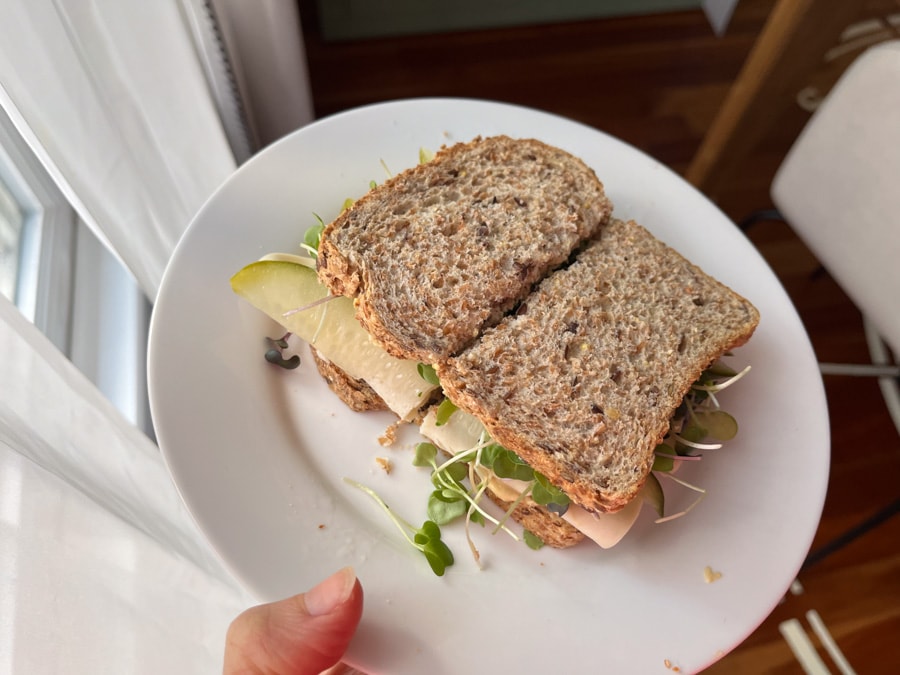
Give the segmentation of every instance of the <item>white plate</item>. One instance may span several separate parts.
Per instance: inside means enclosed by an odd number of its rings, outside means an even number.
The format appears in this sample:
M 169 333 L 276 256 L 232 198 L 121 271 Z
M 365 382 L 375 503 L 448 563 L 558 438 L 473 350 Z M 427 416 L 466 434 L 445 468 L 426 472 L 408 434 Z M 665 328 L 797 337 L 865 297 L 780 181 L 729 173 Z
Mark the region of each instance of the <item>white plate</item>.
M 685 672 L 699 671 L 735 647 L 764 620 L 793 580 L 815 533 L 825 495 L 829 458 L 828 422 L 822 383 L 808 339 L 791 302 L 763 259 L 716 207 L 665 167 L 631 147 L 588 127 L 548 114 L 509 105 L 468 100 L 426 99 L 375 105 L 324 119 L 280 140 L 240 168 L 203 207 L 181 241 L 164 278 L 152 322 L 149 369 L 152 411 L 162 452 L 184 500 L 212 546 L 239 579 L 261 599 L 274 599 L 304 590 L 343 565 L 354 565 L 367 593 L 363 622 L 346 659 L 361 669 L 389 673 L 605 672 L 666 673 L 665 660 Z M 324 385 L 306 362 L 299 371 L 282 371 L 263 362 L 263 338 L 279 331 L 230 291 L 229 277 L 245 264 L 270 251 L 294 251 L 314 216 L 334 217 L 346 197 L 357 197 L 386 175 L 380 160 L 394 173 L 417 162 L 418 150 L 496 133 L 534 137 L 569 150 L 591 165 L 605 184 L 618 216 L 633 218 L 758 305 L 762 319 L 755 337 L 735 355 L 735 364 L 751 363 L 752 373 L 721 398 L 741 424 L 741 434 L 726 448 L 684 468 L 679 476 L 708 488 L 708 496 L 688 517 L 658 526 L 646 512 L 624 542 L 608 552 L 587 544 L 565 551 L 533 550 L 502 535 L 476 532 L 485 567 L 479 572 L 457 526 L 444 529 L 458 560 L 442 579 L 435 576 L 371 499 L 342 481 L 347 476 L 374 487 L 403 517 L 422 523 L 429 483 L 426 473 L 411 466 L 411 438 L 385 449 L 376 440 L 391 420 L 382 414 L 352 414 Z M 690 503 L 695 495 L 666 480 L 664 486 L 674 507 Z M 374 458 L 390 457 L 396 470 L 387 476 Z M 703 578 L 707 565 L 724 576 L 710 585 Z

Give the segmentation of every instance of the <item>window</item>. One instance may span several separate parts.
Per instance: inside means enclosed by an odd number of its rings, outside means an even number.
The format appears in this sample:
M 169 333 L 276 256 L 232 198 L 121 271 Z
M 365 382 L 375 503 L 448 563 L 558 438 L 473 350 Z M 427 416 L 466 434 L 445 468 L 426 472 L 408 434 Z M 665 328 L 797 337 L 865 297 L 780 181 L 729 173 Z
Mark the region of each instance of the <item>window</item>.
M 0 181 L 0 292 L 8 298 L 14 300 L 18 267 L 19 244 L 22 227 L 23 215 L 18 203 L 5 183 Z
M 81 221 L 5 114 L 0 108 L 0 292 L 12 301 L 120 410 L 129 420 L 148 433 L 152 433 L 146 389 L 146 342 L 149 325 L 150 305 L 129 273 Z
M 146 389 L 146 350 L 150 305 L 130 275 L 81 220 L 0 108 L 0 235 L 0 291 L 12 299 L 22 312 L 140 428 L 152 435 Z M 260 12 L 241 3 L 212 0 L 180 0 L 179 9 L 192 38 L 231 149 L 238 162 L 249 157 L 259 144 L 257 137 L 270 141 L 313 119 L 297 8 L 287 2 Z M 128 70 L 115 68 L 116 82 Z M 247 108 L 244 96 L 261 104 Z M 167 22 L 170 15 L 164 12 L 159 19 Z M 244 64 L 240 54 L 252 55 Z
M 5 231 L 3 265 L 4 293 L 64 354 L 69 352 L 69 334 L 71 257 L 75 228 L 74 212 L 19 135 L 7 116 L 0 109 L 0 182 L 8 200 L 3 213 L 10 214 Z

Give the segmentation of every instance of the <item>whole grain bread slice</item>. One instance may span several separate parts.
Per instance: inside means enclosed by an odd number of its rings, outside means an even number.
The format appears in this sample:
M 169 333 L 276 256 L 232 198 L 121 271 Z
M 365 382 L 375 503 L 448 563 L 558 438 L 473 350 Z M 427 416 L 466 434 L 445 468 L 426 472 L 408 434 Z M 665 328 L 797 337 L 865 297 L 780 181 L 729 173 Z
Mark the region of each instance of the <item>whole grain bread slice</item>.
M 701 371 L 727 351 L 748 341 L 760 317 L 751 303 L 699 269 L 634 222 L 612 220 L 569 267 L 549 276 L 515 313 L 482 334 L 479 341 L 455 357 L 438 364 L 437 369 L 445 394 L 460 407 L 480 419 L 495 440 L 516 453 L 577 503 L 594 512 L 616 512 L 636 496 L 652 467 L 654 449 L 668 430 L 670 418 Z
M 526 497 L 516 505 L 511 514 L 512 519 L 519 523 L 524 529 L 532 533 L 544 544 L 553 548 L 562 549 L 571 547 L 586 539 L 584 534 L 560 516 L 552 512 L 529 497 Z M 513 503 L 504 500 L 488 488 L 485 492 L 493 502 L 505 512 L 512 507 Z
M 364 195 L 323 230 L 318 256 L 318 277 L 335 294 L 353 297 L 357 304 L 357 317 L 376 342 L 394 356 L 435 363 L 457 353 L 477 338 L 485 326 L 492 325 L 529 293 L 534 284 L 568 259 L 581 242 L 595 235 L 606 222 L 612 209 L 600 181 L 588 166 L 567 152 L 535 140 L 495 136 L 442 148 L 431 161 L 399 174 Z

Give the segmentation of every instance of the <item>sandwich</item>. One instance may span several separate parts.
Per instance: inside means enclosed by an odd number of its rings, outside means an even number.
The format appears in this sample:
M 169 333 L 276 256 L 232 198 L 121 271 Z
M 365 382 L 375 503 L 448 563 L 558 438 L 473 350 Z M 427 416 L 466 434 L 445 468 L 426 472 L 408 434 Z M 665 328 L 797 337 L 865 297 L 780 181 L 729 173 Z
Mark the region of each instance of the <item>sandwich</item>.
M 704 434 L 687 438 L 685 401 L 694 391 L 706 398 L 720 358 L 749 340 L 760 318 L 754 305 L 707 274 L 635 222 L 612 217 L 613 208 L 595 172 L 576 156 L 536 140 L 493 136 L 443 148 L 429 161 L 399 174 L 371 190 L 315 234 L 315 264 L 281 256 L 272 261 L 288 275 L 315 276 L 315 291 L 300 298 L 284 292 L 274 303 L 272 290 L 285 285 L 249 283 L 244 270 L 231 281 L 235 289 L 290 330 L 299 330 L 310 342 L 319 372 L 353 411 L 391 409 L 400 420 L 419 424 L 423 435 L 448 455 L 465 457 L 473 493 L 488 495 L 509 516 L 540 542 L 562 549 L 589 537 L 604 547 L 616 543 L 636 519 L 642 500 L 658 504 L 659 485 L 652 473 L 662 454 L 689 459 Z M 343 345 L 337 350 L 327 331 L 340 320 Z

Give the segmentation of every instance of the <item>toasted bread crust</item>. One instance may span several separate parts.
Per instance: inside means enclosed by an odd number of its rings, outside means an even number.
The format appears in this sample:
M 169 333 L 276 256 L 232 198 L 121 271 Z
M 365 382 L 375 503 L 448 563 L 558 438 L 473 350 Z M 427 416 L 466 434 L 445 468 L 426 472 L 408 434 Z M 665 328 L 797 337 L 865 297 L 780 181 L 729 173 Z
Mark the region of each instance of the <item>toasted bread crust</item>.
M 319 277 L 332 293 L 355 298 L 358 319 L 377 343 L 395 356 L 434 364 L 456 353 L 475 340 L 486 325 L 492 325 L 529 293 L 533 285 L 566 260 L 582 241 L 595 235 L 607 221 L 612 208 L 595 173 L 575 156 L 535 140 L 500 136 L 475 140 L 441 149 L 431 161 L 399 174 L 369 192 L 326 227 L 322 235 L 317 264 Z
M 525 498 L 516 507 L 510 516 L 525 529 L 535 535 L 546 545 L 560 549 L 568 548 L 577 544 L 585 539 L 585 535 L 558 515 L 551 512 L 535 502 L 530 498 Z M 492 501 L 505 511 L 510 508 L 511 502 L 504 501 L 488 489 L 486 492 Z
M 349 407 L 356 412 L 388 410 L 388 407 L 380 396 L 363 380 L 352 377 L 329 361 L 321 357 L 315 349 L 310 347 L 311 352 L 318 371 L 335 394 Z
M 617 512 L 636 496 L 651 469 L 654 449 L 666 434 L 671 416 L 701 372 L 725 352 L 748 341 L 760 318 L 752 304 L 699 269 L 634 222 L 612 221 L 569 267 L 547 278 L 527 300 L 524 309 L 483 334 L 467 351 L 436 366 L 445 394 L 460 407 L 480 419 L 494 439 L 517 454 L 580 505 L 592 512 Z

